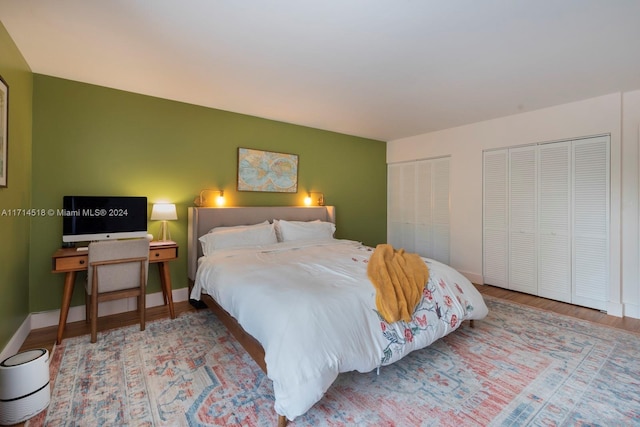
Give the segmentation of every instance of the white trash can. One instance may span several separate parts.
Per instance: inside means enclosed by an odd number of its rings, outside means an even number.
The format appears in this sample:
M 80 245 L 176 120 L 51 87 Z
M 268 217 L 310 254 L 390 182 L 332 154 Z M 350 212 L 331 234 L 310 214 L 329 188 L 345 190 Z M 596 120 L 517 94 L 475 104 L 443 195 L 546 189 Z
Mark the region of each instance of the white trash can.
M 50 404 L 49 354 L 46 349 L 35 349 L 18 353 L 0 362 L 0 425 L 11 425 L 23 422 L 44 410 Z

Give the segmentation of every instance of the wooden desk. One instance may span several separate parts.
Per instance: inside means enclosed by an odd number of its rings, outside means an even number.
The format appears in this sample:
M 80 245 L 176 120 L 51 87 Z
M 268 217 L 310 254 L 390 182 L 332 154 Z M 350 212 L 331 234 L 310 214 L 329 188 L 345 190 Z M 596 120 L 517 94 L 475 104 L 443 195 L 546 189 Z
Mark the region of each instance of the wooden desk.
M 60 344 L 63 336 L 74 287 L 77 272 L 82 271 L 86 271 L 88 266 L 88 251 L 79 251 L 75 248 L 63 248 L 56 251 L 52 257 L 52 273 L 65 273 L 64 287 L 58 328 L 57 337 L 57 343 Z M 153 263 L 158 265 L 164 302 L 165 305 L 169 304 L 170 315 L 173 320 L 175 317 L 172 295 L 172 289 L 169 265 L 169 261 L 177 259 L 178 255 L 178 246 L 174 241 L 166 244 L 158 242 L 151 242 L 149 257 L 149 263 Z

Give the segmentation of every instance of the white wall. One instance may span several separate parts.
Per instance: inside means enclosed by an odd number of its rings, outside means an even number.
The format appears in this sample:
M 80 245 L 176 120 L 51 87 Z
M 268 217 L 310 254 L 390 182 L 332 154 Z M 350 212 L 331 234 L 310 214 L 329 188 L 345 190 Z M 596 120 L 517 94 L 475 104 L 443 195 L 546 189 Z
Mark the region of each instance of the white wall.
M 624 93 L 622 100 L 623 109 L 622 114 L 622 238 L 622 256 L 621 260 L 622 270 L 623 300 L 625 312 L 625 316 L 640 318 L 640 228 L 639 224 L 640 208 L 639 204 L 640 196 L 640 177 L 639 173 L 640 157 L 640 90 Z
M 639 159 L 638 136 L 640 121 L 640 91 L 616 93 L 577 102 L 392 141 L 387 143 L 387 163 L 391 163 L 451 155 L 451 265 L 477 283 L 482 283 L 482 151 L 488 149 L 606 134 L 611 134 L 611 210 L 610 240 L 611 246 L 609 303 L 607 310 L 611 315 L 640 317 L 640 300 L 638 255 L 639 251 L 638 200 L 640 196 L 638 170 Z

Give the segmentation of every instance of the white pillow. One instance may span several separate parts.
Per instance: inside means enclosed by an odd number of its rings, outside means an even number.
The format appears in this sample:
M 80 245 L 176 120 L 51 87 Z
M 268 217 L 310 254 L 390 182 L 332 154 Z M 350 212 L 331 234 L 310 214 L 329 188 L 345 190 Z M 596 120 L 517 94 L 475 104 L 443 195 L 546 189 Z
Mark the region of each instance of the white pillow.
M 280 228 L 279 221 L 283 221 L 285 220 L 280 220 L 274 219 L 273 222 L 275 229 L 278 242 L 282 242 L 284 241 L 282 237 L 281 229 Z M 308 223 L 312 222 L 317 223 L 322 222 L 318 219 L 316 220 L 304 222 L 302 221 L 287 221 L 290 223 Z
M 277 243 L 277 239 L 274 224 L 267 223 L 250 226 L 226 227 L 215 228 L 205 235 L 199 238 L 204 255 L 207 256 L 218 250 L 224 249 L 266 245 Z
M 267 220 L 265 220 L 265 221 L 261 223 L 248 225 L 226 226 L 222 226 L 216 227 L 208 231 L 210 232 L 207 233 L 215 233 L 230 230 L 237 230 L 244 229 L 252 227 L 258 227 L 262 225 L 268 224 L 271 223 Z
M 279 220 L 274 222 L 278 231 L 278 237 L 280 242 L 302 240 L 319 240 L 332 239 L 336 229 L 335 224 L 328 222 L 319 221 L 319 220 L 307 222 L 299 221 L 291 221 Z

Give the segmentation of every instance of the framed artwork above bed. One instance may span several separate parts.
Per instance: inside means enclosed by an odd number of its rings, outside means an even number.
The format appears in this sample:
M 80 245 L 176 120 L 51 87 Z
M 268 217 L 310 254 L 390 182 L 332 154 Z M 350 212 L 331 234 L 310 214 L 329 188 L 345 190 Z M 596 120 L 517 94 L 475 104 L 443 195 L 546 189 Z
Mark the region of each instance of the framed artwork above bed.
M 297 193 L 298 169 L 298 155 L 243 148 L 238 148 L 237 191 L 276 192 Z

